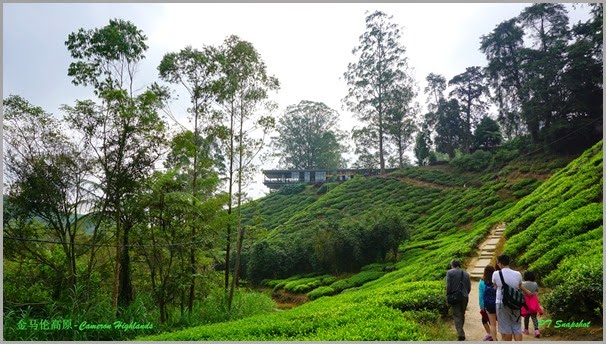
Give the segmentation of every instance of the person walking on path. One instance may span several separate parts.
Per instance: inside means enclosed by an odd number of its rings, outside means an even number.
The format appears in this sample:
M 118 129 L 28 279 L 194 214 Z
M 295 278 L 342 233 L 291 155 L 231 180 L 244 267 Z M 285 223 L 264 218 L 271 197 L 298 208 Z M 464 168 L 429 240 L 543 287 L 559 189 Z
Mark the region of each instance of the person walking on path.
M 520 272 L 509 268 L 510 260 L 509 256 L 502 254 L 497 257 L 498 266 L 500 267 L 500 271 L 495 271 L 492 277 L 492 281 L 497 287 L 496 302 L 496 306 L 498 322 L 498 332 L 501 334 L 502 340 L 509 341 L 513 339 L 517 341 L 522 341 L 522 331 L 520 319 L 520 310 L 511 309 L 505 306 L 503 302 L 503 284 L 501 280 L 501 276 L 506 284 L 510 287 L 516 289 L 521 289 L 525 294 L 529 295 L 532 293 L 522 285 L 522 276 Z
M 487 265 L 484 269 L 483 279 L 480 280 L 478 288 L 479 290 L 479 299 L 480 311 L 482 315 L 482 323 L 488 334 L 482 339 L 485 341 L 497 341 L 497 334 L 496 324 L 497 320 L 496 311 L 496 287 L 492 282 L 492 276 L 495 270 L 494 266 Z
M 524 274 L 524 282 L 521 284 L 533 294 L 531 295 L 524 295 L 525 300 L 527 308 L 521 308 L 521 314 L 524 318 L 524 327 L 523 334 L 529 334 L 529 318 L 531 318 L 533 322 L 534 330 L 534 337 L 539 339 L 540 334 L 537 317 L 537 313 L 538 314 L 542 315 L 543 313 L 539 303 L 537 295 L 538 291 L 538 285 L 535 281 L 535 274 L 531 271 L 526 271 Z
M 465 340 L 464 324 L 465 320 L 465 313 L 469 299 L 469 294 L 471 290 L 471 282 L 469 274 L 461 269 L 461 262 L 453 258 L 450 265 L 451 269 L 446 273 L 446 290 L 447 296 L 459 293 L 462 295 L 459 302 L 451 303 L 451 307 L 456 330 L 458 335 L 458 340 L 461 341 Z

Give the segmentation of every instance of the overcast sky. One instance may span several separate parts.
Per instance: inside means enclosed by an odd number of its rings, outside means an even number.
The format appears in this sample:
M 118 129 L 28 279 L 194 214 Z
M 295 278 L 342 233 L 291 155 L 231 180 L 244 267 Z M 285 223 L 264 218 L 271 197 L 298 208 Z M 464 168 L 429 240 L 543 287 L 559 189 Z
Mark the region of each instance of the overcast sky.
M 346 95 L 346 86 L 342 76 L 350 62 L 355 62 L 351 50 L 359 43 L 358 39 L 365 29 L 365 11 L 381 10 L 393 16 L 393 21 L 402 27 L 402 42 L 420 92 L 417 102 L 424 105 L 426 97 L 422 92 L 427 74 L 431 72 L 444 75 L 448 80 L 473 65 L 486 66 L 486 61 L 479 49 L 480 36 L 490 33 L 498 24 L 519 14 L 528 4 L 477 4 L 471 3 L 455 4 L 251 4 L 11 4 L 3 3 L 3 99 L 12 94 L 20 95 L 51 113 L 61 117 L 60 105 L 64 104 L 73 105 L 76 99 L 92 98 L 92 89 L 71 84 L 67 71 L 71 59 L 64 43 L 69 34 L 81 28 L 90 29 L 104 27 L 113 17 L 129 20 L 147 35 L 149 49 L 141 65 L 138 79 L 141 86 L 158 80 L 157 66 L 165 53 L 178 51 L 188 45 L 199 48 L 205 45 L 220 45 L 227 36 L 234 34 L 252 43 L 267 64 L 268 71 L 280 80 L 281 90 L 270 97 L 280 105 L 280 113 L 289 105 L 305 100 L 322 102 L 341 113 L 342 128 L 349 128 L 353 125 L 352 114 L 342 109 L 341 99 Z M 571 24 L 588 18 L 587 6 L 575 8 L 567 4 Z M 248 192 L 255 198 L 267 193 L 259 174 Z M 171 111 L 185 122 L 186 102 L 177 102 L 171 105 Z M 268 163 L 263 169 L 276 168 L 275 163 Z

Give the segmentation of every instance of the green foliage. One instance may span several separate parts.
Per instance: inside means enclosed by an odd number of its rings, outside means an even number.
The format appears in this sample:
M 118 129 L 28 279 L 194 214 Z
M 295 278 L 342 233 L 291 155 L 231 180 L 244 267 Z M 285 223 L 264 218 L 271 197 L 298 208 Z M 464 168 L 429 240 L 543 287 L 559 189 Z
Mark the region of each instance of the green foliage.
M 427 167 L 422 169 L 407 167 L 409 168 L 402 169 L 389 174 L 391 176 L 403 178 L 410 178 L 443 186 L 458 186 L 460 187 L 466 184 L 471 184 L 472 179 L 458 173 L 450 173 L 437 168 Z
M 349 64 L 343 76 L 348 86 L 348 93 L 343 101 L 346 108 L 355 113 L 360 120 L 365 125 L 362 129 L 354 130 L 352 134 L 356 143 L 356 154 L 360 155 L 357 164 L 369 168 L 379 167 L 382 173 L 385 169 L 385 163 L 388 159 L 387 148 L 392 143 L 401 163 L 403 150 L 410 138 L 411 120 L 414 114 L 411 110 L 415 93 L 413 85 L 414 81 L 407 67 L 406 51 L 400 41 L 401 34 L 398 25 L 391 21 L 392 17 L 381 11 L 375 11 L 366 15 L 366 30 L 359 38 L 359 44 L 352 51 L 358 61 Z
M 290 292 L 299 293 L 305 293 L 319 286 L 327 285 L 332 283 L 336 281 L 336 277 L 329 275 L 323 275 L 321 276 L 304 278 L 300 279 L 293 280 L 283 285 L 283 289 Z
M 594 319 L 601 322 L 603 315 L 603 267 L 602 240 L 599 240 L 599 245 L 592 245 L 591 248 L 585 248 L 588 252 L 584 254 L 576 256 L 571 256 L 558 265 L 558 269 L 544 280 L 546 284 L 553 287 L 553 291 L 547 296 L 544 304 L 545 308 L 555 317 L 575 319 Z
M 600 142 L 539 186 L 531 193 L 508 210 L 504 215 L 505 221 L 511 221 L 505 234 L 509 237 L 504 248 L 504 253 L 509 254 L 518 265 L 534 271 L 542 278 L 542 283 L 554 289 L 546 298 L 545 306 L 552 316 L 567 317 L 589 317 L 593 319 L 601 319 L 602 313 L 603 210 L 602 191 L 602 143 Z M 522 189 L 537 183 L 532 179 L 524 179 L 511 188 Z
M 376 279 L 384 275 L 384 272 L 372 271 L 363 271 L 351 277 L 345 279 L 339 280 L 330 285 L 330 286 L 334 291 L 336 293 L 352 288 L 361 286 L 368 282 Z
M 491 140 L 486 137 L 482 137 L 488 131 L 494 131 L 493 127 L 486 128 L 485 121 L 477 125 L 479 116 L 483 113 L 486 108 L 486 97 L 490 93 L 485 78 L 485 71 L 479 66 L 467 67 L 464 72 L 453 77 L 448 84 L 452 89 L 449 95 L 458 101 L 460 105 L 460 112 L 459 116 L 462 124 L 461 139 L 462 137 L 462 150 L 466 152 L 470 152 L 473 143 L 472 128 L 477 126 L 476 136 L 480 138 L 481 145 L 489 145 L 485 148 L 490 148 L 491 145 L 496 143 L 494 139 L 495 133 L 491 134 Z
M 450 164 L 456 168 L 460 171 L 469 172 L 481 172 L 486 170 L 490 165 L 492 161 L 493 154 L 482 150 L 478 150 L 471 154 L 465 154 L 457 157 L 451 160 Z
M 320 286 L 309 292 L 307 295 L 311 300 L 314 300 L 320 297 L 325 296 L 330 296 L 335 294 L 335 290 L 332 287 L 328 286 Z
M 273 139 L 273 145 L 276 150 L 273 155 L 279 157 L 281 165 L 288 168 L 301 169 L 335 169 L 343 167 L 342 153 L 347 151 L 347 147 L 341 144 L 344 135 L 338 128 L 339 113 L 322 103 L 304 100 L 295 105 L 289 105 L 286 109 L 283 117 L 278 121 L 277 130 L 279 136 Z
M 286 185 L 281 188 L 280 189 L 280 194 L 285 195 L 291 195 L 298 194 L 302 192 L 306 189 L 306 185 L 304 184 L 297 184 L 293 185 Z
M 339 184 L 333 183 L 323 183 L 316 193 L 318 195 L 323 195 L 327 193 L 330 190 L 337 186 Z
M 329 218 L 335 226 L 352 229 L 349 236 L 356 237 L 355 223 L 365 217 L 355 215 L 355 211 L 381 212 L 390 204 L 411 227 L 411 239 L 399 243 L 399 260 L 394 271 L 380 263 L 364 266 L 361 273 L 312 290 L 307 295 L 312 301 L 288 311 L 245 319 L 234 322 L 205 326 L 153 337 L 137 338 L 144 340 L 328 340 L 453 340 L 455 336 L 440 318 L 447 313 L 443 281 L 448 262 L 455 257 L 465 261 L 495 225 L 505 219 L 526 218 L 518 223 L 515 233 L 508 227 L 505 251 L 511 253 L 517 263 L 522 253 L 532 251 L 517 244 L 522 238 L 539 251 L 550 238 L 566 240 L 562 245 L 552 242 L 544 247 L 558 250 L 545 252 L 545 259 L 529 260 L 529 268 L 539 270 L 540 283 L 545 283 L 559 299 L 564 299 L 568 307 L 582 301 L 583 312 L 601 313 L 601 304 L 594 303 L 597 293 L 601 296 L 602 261 L 601 226 L 593 227 L 598 221 L 601 197 L 601 160 L 591 154 L 602 154 L 598 148 L 552 177 L 567 185 L 557 186 L 548 181 L 540 184 L 527 179 L 514 188 L 536 188 L 533 193 L 516 203 L 512 198 L 503 199 L 499 195 L 513 187 L 503 181 L 492 181 L 493 174 L 485 176 L 486 183 L 473 188 L 441 189 L 411 186 L 403 182 L 372 178 L 361 178 L 339 185 L 291 218 L 268 239 L 269 245 L 294 252 L 289 258 L 306 254 L 302 245 L 311 245 L 305 238 Z M 282 288 L 289 284 L 292 290 L 314 276 L 299 275 L 305 271 L 299 268 L 299 274 L 285 280 L 265 281 L 267 285 Z M 465 213 L 470 213 L 470 222 L 464 225 L 457 224 Z M 589 177 L 590 181 L 579 181 L 576 171 L 583 171 L 583 178 Z M 553 308 L 551 301 L 545 301 L 545 308 L 557 315 Z M 567 184 L 562 178 L 571 178 L 581 185 Z M 333 213 L 326 211 L 336 206 L 341 210 Z M 573 257 L 582 253 L 584 244 L 587 252 L 577 259 Z M 584 290 L 582 294 L 572 292 L 575 287 Z M 416 202 L 405 202 L 402 194 Z M 585 262 L 590 262 L 588 268 L 580 269 Z M 550 232 L 549 228 L 556 228 L 557 234 Z M 598 176 L 591 178 L 589 169 Z M 380 330 L 369 329 L 369 324 Z M 559 262 L 555 271 L 552 265 Z M 349 290 L 339 294 L 342 289 Z
M 481 120 L 476 129 L 474 133 L 474 141 L 473 146 L 475 149 L 490 150 L 494 149 L 500 145 L 502 137 L 498 123 L 494 120 L 489 117 L 485 116 Z

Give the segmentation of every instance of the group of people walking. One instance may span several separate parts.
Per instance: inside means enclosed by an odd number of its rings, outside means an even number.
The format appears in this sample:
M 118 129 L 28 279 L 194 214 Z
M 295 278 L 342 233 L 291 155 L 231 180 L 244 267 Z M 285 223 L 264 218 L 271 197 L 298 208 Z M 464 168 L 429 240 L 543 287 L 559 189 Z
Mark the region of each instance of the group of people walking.
M 500 334 L 502 340 L 509 341 L 513 339 L 517 341 L 522 340 L 522 334 L 529 334 L 529 322 L 531 318 L 534 326 L 534 336 L 538 338 L 540 334 L 538 325 L 537 314 L 542 314 L 542 310 L 539 304 L 537 296 L 538 290 L 538 285 L 535 281 L 534 273 L 526 271 L 523 278 L 521 273 L 509 267 L 510 257 L 503 254 L 498 256 L 496 266 L 489 265 L 485 267 L 483 277 L 479 283 L 479 303 L 483 326 L 486 331 L 483 341 L 497 341 L 497 329 Z M 463 329 L 465 318 L 465 313 L 469 300 L 469 294 L 471 290 L 471 281 L 468 273 L 462 270 L 460 261 L 453 259 L 446 275 L 446 290 L 448 302 L 451 306 L 453 318 L 459 341 L 465 340 L 465 333 Z M 509 289 L 522 290 L 524 299 L 523 304 L 520 308 L 511 306 Z M 524 330 L 522 330 L 521 318 L 524 317 Z

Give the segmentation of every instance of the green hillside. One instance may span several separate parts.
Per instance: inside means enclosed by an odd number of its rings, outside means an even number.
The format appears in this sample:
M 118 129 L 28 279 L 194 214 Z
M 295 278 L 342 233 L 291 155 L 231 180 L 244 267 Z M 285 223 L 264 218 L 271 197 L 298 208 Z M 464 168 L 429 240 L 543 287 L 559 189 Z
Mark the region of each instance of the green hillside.
M 513 265 L 520 270 L 534 269 L 539 272 L 541 286 L 554 289 L 542 302 L 549 313 L 576 318 L 580 309 L 585 319 L 602 319 L 602 142 L 563 168 L 554 160 L 525 156 L 511 162 L 496 173 L 484 174 L 463 173 L 444 167 L 405 170 L 383 178 L 354 178 L 319 195 L 312 188 L 302 189 L 292 197 L 299 200 L 288 204 L 282 194 L 272 194 L 259 201 L 256 207 L 279 207 L 279 197 L 283 199 L 284 208 L 276 213 L 288 218 L 280 223 L 267 219 L 262 221 L 275 224 L 265 239 L 254 244 L 247 257 L 249 277 L 253 280 L 286 278 L 295 274 L 316 285 L 299 288 L 315 299 L 291 310 L 275 312 L 224 323 L 208 325 L 138 339 L 148 340 L 453 340 L 457 337 L 450 329 L 444 292 L 444 277 L 447 265 L 452 258 L 471 259 L 478 245 L 495 225 L 507 222 L 505 252 L 513 256 Z M 384 241 L 389 237 L 402 237 L 395 253 Z M 378 243 L 387 249 L 369 255 L 366 250 Z M 310 278 L 314 275 L 332 274 L 337 278 L 320 277 L 317 283 Z M 358 266 L 374 259 L 380 263 L 364 267 Z M 266 284 L 276 286 L 280 283 L 265 280 Z

